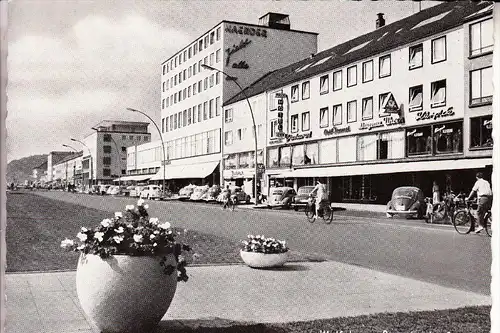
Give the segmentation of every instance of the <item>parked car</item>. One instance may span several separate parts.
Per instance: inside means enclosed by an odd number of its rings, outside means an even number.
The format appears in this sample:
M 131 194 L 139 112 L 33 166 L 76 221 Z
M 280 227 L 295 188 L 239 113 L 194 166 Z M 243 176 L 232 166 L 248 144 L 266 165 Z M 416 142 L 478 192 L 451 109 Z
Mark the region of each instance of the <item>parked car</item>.
M 395 215 L 403 215 L 408 218 L 412 217 L 423 218 L 425 215 L 427 208 L 424 193 L 418 187 L 408 186 L 398 187 L 393 191 L 391 199 L 388 203 L 386 213 L 387 217 L 392 217 Z
M 236 203 L 244 202 L 249 203 L 250 203 L 250 195 L 246 194 L 242 189 L 242 188 L 238 186 L 234 186 L 236 187 L 230 188 L 231 192 L 231 199 Z
M 295 197 L 296 193 L 294 189 L 290 187 L 279 187 L 271 190 L 270 198 L 269 196 L 268 201 L 268 206 L 273 207 L 277 207 L 290 208 L 292 204 L 293 198 Z
M 147 185 L 149 186 L 145 186 L 140 193 L 140 198 L 153 199 L 161 199 L 162 197 L 162 192 L 160 187 L 156 185 Z
M 99 189 L 99 193 L 102 195 L 108 194 L 107 193 L 107 192 L 110 186 L 111 188 L 111 185 L 110 185 L 100 185 Z
M 125 196 L 131 196 L 131 191 L 135 190 L 135 186 L 125 186 L 127 187 L 122 187 L 122 194 Z
M 100 191 L 100 185 L 94 185 L 90 186 L 87 190 L 87 193 L 90 194 L 101 194 Z
M 316 186 L 303 186 L 298 189 L 297 193 L 294 197 L 291 205 L 294 209 L 296 211 L 300 208 L 306 206 L 308 202 L 310 194 L 315 187 Z M 314 193 L 313 197 L 317 196 Z
M 202 196 L 208 191 L 209 187 L 207 186 L 199 186 L 195 187 L 193 192 L 190 197 L 190 200 L 194 201 L 198 201 L 201 200 Z
M 132 187 L 134 188 L 130 189 L 129 196 L 132 197 L 139 197 L 141 192 L 144 188 L 146 186 L 134 186 Z
M 120 187 L 120 186 L 114 185 L 116 186 L 112 186 L 108 189 L 107 194 L 112 195 L 122 195 L 123 193 L 123 188 Z
M 195 185 L 190 184 L 182 188 L 179 192 L 178 199 L 189 199 L 191 195 L 194 191 Z
M 213 186 L 209 188 L 207 192 L 202 196 L 202 200 L 206 200 L 204 201 L 209 202 L 217 201 L 217 199 L 220 193 L 221 193 L 221 189 L 220 186 L 217 185 L 213 185 Z

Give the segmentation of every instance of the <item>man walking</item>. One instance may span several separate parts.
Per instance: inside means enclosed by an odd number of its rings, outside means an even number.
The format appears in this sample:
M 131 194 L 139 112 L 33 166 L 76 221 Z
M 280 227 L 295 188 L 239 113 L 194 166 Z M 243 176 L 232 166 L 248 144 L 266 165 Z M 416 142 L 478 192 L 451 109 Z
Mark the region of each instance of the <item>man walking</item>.
M 478 216 L 478 220 L 479 226 L 476 226 L 475 233 L 481 232 L 485 227 L 485 222 L 484 218 L 489 209 L 491 209 L 492 196 L 492 192 L 491 187 L 488 181 L 484 180 L 482 172 L 478 172 L 476 175 L 476 181 L 468 197 L 468 201 L 474 196 L 474 192 L 477 196 L 478 206 L 477 212 Z

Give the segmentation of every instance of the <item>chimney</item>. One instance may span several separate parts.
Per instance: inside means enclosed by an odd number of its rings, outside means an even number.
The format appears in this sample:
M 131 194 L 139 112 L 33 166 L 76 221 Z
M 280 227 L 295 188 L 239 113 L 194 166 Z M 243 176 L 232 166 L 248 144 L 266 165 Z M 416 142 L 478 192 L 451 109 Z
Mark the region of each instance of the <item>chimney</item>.
M 377 29 L 381 27 L 385 26 L 385 20 L 383 16 L 384 16 L 384 13 L 378 13 L 377 16 L 376 25 L 376 29 Z

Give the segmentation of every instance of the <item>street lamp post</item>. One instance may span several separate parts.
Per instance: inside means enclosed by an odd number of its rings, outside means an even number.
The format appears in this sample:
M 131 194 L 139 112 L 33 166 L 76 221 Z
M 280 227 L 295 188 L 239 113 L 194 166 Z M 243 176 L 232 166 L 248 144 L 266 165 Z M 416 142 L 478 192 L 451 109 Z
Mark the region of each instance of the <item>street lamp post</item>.
M 75 187 L 76 189 L 76 161 L 74 161 L 73 164 L 73 184 Z M 65 147 L 74 150 L 78 155 L 79 151 L 78 150 L 71 146 L 64 144 L 61 145 Z
M 255 152 L 254 160 L 255 172 L 254 192 L 255 194 L 255 205 L 259 204 L 258 203 L 257 183 L 258 173 L 258 154 L 257 131 L 257 126 L 256 128 L 254 113 L 250 103 L 249 99 L 244 90 L 241 86 L 237 81 L 237 77 L 232 76 L 228 74 L 223 71 L 208 65 L 202 63 L 201 67 L 209 70 L 214 71 L 221 73 L 227 77 L 227 79 L 233 82 L 237 85 L 241 92 L 244 96 L 247 102 L 251 115 L 253 125 Z
M 91 186 L 94 184 L 93 173 L 93 161 L 91 151 L 89 147 L 86 144 L 79 140 L 72 138 L 69 140 L 80 143 L 81 144 L 87 148 L 89 152 L 90 160 L 90 175 L 89 186 Z
M 163 161 L 162 165 L 163 169 L 163 192 L 166 193 L 166 163 L 166 156 L 165 147 L 163 139 L 163 137 L 159 128 L 155 121 L 148 115 L 145 113 L 139 110 L 127 107 L 126 109 L 130 111 L 140 113 L 147 117 L 154 125 L 159 133 L 162 146 L 163 156 Z

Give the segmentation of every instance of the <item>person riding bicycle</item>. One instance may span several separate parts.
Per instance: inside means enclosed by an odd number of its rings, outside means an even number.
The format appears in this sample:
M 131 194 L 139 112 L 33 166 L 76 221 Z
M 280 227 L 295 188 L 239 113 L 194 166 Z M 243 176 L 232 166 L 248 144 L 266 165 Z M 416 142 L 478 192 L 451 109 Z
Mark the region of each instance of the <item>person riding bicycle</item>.
M 467 199 L 467 200 L 471 200 L 475 193 L 477 197 L 478 206 L 477 211 L 479 227 L 478 225 L 473 232 L 478 233 L 485 229 L 485 215 L 491 208 L 492 195 L 493 195 L 491 187 L 488 181 L 484 180 L 482 172 L 478 172 L 476 175 L 476 181 Z
M 312 197 L 315 192 L 316 194 L 316 209 L 315 216 L 312 218 L 314 219 L 318 218 L 320 209 L 322 209 L 324 206 L 329 204 L 328 199 L 326 188 L 327 187 L 318 180 L 317 184 L 313 190 L 308 194 Z
M 229 207 L 229 201 L 231 197 L 231 191 L 228 184 L 226 187 L 225 191 L 223 195 L 223 205 L 222 209 L 226 209 L 224 208 Z

